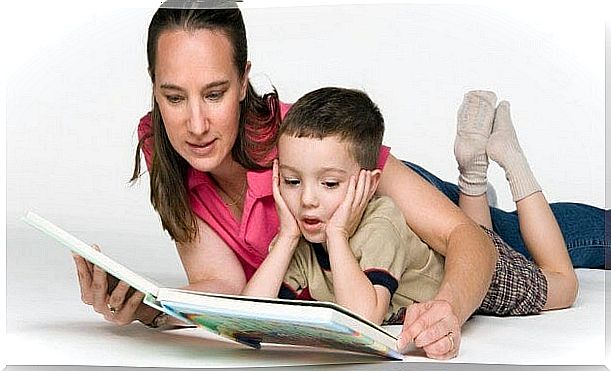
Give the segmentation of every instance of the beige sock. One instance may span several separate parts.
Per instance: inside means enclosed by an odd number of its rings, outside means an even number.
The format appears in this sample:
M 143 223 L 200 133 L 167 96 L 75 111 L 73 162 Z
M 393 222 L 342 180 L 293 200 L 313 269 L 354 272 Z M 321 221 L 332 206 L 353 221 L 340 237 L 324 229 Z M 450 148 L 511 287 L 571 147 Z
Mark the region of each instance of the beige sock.
M 496 162 L 505 170 L 506 178 L 508 180 L 514 203 L 536 192 L 541 191 L 541 187 L 536 180 L 532 172 L 525 156 L 520 146 L 511 120 L 510 111 L 510 104 L 506 101 L 501 101 L 497 107 L 491 135 L 486 148 L 486 152 L 491 159 Z
M 465 94 L 463 102 L 458 110 L 457 121 L 457 132 L 454 144 L 454 152 L 460 174 L 458 180 L 459 190 L 466 195 L 477 196 L 486 193 L 487 187 L 487 178 L 488 158 L 486 152 L 486 147 L 491 131 L 497 97 L 493 92 L 485 91 L 471 91 Z

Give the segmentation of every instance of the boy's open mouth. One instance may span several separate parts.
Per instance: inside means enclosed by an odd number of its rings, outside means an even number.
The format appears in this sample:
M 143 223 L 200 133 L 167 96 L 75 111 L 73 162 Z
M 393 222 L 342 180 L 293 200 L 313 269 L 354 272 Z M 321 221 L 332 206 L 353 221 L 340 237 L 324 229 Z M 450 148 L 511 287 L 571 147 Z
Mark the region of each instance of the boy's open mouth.
M 303 228 L 307 231 L 314 231 L 319 228 L 319 226 L 323 223 L 320 219 L 312 217 L 304 217 L 303 219 L 302 217 L 302 222 Z

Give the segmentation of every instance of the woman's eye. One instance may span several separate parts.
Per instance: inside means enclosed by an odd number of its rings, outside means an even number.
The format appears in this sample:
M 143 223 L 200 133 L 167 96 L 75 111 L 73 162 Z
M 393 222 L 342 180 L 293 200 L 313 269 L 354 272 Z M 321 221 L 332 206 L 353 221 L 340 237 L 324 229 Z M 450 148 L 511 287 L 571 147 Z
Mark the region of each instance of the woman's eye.
M 301 183 L 300 182 L 298 179 L 288 178 L 284 178 L 284 183 L 290 186 L 297 186 Z
M 175 95 L 169 95 L 165 98 L 172 104 L 177 104 L 183 101 L 183 97 Z
M 219 91 L 214 91 L 216 92 L 212 92 L 206 95 L 206 98 L 212 101 L 217 101 L 221 99 L 223 97 L 224 93 L 225 92 Z
M 339 182 L 335 181 L 326 181 L 322 184 L 327 188 L 331 188 L 329 189 L 337 188 L 339 186 Z

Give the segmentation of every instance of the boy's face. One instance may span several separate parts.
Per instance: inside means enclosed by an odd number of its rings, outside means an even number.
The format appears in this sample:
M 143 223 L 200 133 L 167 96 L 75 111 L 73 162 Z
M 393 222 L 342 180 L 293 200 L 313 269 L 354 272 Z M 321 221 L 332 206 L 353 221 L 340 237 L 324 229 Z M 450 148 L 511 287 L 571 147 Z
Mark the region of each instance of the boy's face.
M 326 241 L 326 224 L 345 197 L 350 179 L 353 175 L 358 178 L 360 167 L 351 154 L 349 144 L 341 141 L 335 136 L 322 139 L 310 138 L 298 138 L 283 134 L 278 141 L 278 155 L 280 182 L 280 191 L 290 211 L 295 218 L 303 235 L 309 242 L 322 243 Z

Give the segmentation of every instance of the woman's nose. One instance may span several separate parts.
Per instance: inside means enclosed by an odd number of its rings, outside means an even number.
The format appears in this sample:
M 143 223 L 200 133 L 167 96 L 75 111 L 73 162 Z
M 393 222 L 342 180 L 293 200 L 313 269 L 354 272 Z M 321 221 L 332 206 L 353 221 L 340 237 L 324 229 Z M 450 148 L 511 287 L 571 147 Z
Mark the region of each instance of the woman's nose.
M 209 129 L 209 123 L 207 115 L 205 106 L 199 102 L 191 105 L 190 110 L 190 114 L 187 125 L 188 131 L 195 136 L 199 136 L 205 134 Z

